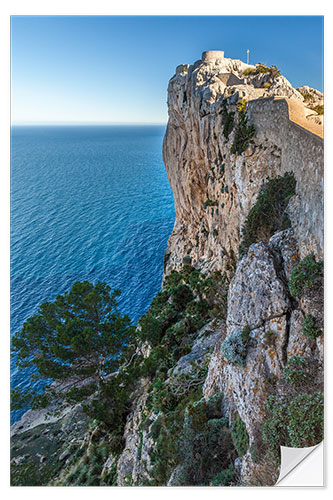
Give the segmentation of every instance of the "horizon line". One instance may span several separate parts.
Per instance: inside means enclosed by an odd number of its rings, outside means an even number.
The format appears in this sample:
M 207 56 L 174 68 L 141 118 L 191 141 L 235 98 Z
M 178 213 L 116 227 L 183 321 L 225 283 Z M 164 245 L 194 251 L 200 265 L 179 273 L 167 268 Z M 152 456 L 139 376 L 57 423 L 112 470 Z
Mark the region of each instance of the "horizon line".
M 71 122 L 12 122 L 10 125 L 11 127 L 16 126 L 75 126 L 108 126 L 115 125 L 119 126 L 124 125 L 122 126 L 131 125 L 159 125 L 163 126 L 167 125 L 167 122 L 76 122 Z

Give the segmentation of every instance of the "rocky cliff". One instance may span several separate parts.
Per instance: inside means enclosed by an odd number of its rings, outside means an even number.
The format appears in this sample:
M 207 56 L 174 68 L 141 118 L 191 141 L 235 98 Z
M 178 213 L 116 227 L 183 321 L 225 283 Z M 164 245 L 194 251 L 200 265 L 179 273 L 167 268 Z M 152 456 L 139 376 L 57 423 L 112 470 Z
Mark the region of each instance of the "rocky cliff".
M 171 485 L 270 485 L 277 480 L 279 465 L 279 446 L 311 446 L 322 440 L 323 432 L 323 142 L 320 110 L 323 95 L 309 87 L 293 88 L 276 67 L 250 66 L 236 60 L 225 58 L 221 51 L 205 52 L 202 59 L 191 65 L 179 65 L 168 86 L 169 119 L 163 146 L 164 161 L 174 195 L 176 220 L 165 257 L 163 286 L 147 314 L 139 321 L 135 353 L 137 376 L 124 422 L 121 446 L 112 447 L 112 431 L 99 425 L 61 441 L 61 473 L 57 466 L 56 484 Z M 17 435 L 24 433 L 27 441 L 33 427 L 22 426 L 16 433 L 15 468 L 25 459 Z
M 323 149 L 320 126 L 315 126 L 312 134 L 305 132 L 310 125 L 306 118 L 310 110 L 303 105 L 304 98 L 275 68 L 249 67 L 240 61 L 223 58 L 204 61 L 199 60 L 191 66 L 185 65 L 179 66 L 169 84 L 168 95 L 169 120 L 163 146 L 164 160 L 175 200 L 176 224 L 168 245 L 166 272 L 182 266 L 184 262 L 206 264 L 208 269 L 224 268 L 232 251 L 237 253 L 242 225 L 262 186 L 268 179 L 289 171 L 293 171 L 298 182 L 296 192 L 307 206 L 301 207 L 299 214 L 294 206 L 294 226 L 298 228 L 309 224 L 306 218 L 318 217 L 307 236 L 315 240 L 313 250 L 320 253 L 323 245 L 322 235 L 314 236 L 315 225 L 322 234 L 323 223 L 322 188 Z M 244 150 L 239 154 L 232 149 L 239 130 L 239 107 L 245 100 L 247 104 L 249 121 L 254 125 L 256 132 L 250 144 L 244 143 Z M 289 118 L 289 102 L 296 108 L 303 126 L 300 130 Z M 300 242 L 302 248 L 307 237 L 304 233 Z M 288 99 L 276 99 L 277 95 Z M 312 184 L 308 191 L 308 181 Z M 315 196 L 316 200 L 308 201 Z

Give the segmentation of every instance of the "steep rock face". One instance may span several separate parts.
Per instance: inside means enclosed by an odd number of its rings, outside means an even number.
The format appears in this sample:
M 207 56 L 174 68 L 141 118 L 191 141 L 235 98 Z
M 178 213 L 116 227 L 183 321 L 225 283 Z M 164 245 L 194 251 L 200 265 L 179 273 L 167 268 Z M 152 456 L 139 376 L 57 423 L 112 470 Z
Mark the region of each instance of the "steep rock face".
M 121 486 L 127 485 L 144 484 L 144 480 L 148 481 L 152 478 L 149 473 L 152 467 L 151 462 L 151 452 L 153 447 L 154 441 L 149 435 L 149 428 L 155 419 L 150 420 L 143 430 L 142 425 L 143 419 L 147 417 L 147 413 L 145 408 L 147 397 L 147 386 L 145 386 L 142 393 L 138 398 L 135 404 L 133 411 L 126 424 L 124 436 L 125 446 L 121 454 L 117 463 L 117 484 Z
M 258 466 L 253 462 L 250 450 L 252 446 L 258 446 L 258 437 L 262 432 L 263 426 L 267 417 L 265 409 L 268 395 L 280 393 L 280 384 L 283 384 L 284 369 L 293 356 L 299 356 L 316 366 L 313 383 L 314 387 L 322 387 L 323 367 L 323 349 L 322 336 L 314 342 L 304 336 L 303 330 L 304 320 L 307 311 L 303 301 L 297 302 L 292 298 L 286 285 L 291 270 L 298 261 L 299 252 L 291 229 L 277 234 L 272 237 L 269 244 L 259 243 L 251 246 L 247 254 L 240 262 L 229 288 L 227 324 L 211 358 L 208 374 L 202 391 L 207 399 L 217 392 L 224 393 L 224 407 L 230 421 L 238 414 L 245 424 L 249 437 L 249 449 L 245 456 L 241 458 L 239 473 L 244 484 L 250 481 Z M 228 361 L 223 353 L 222 341 L 230 336 L 235 330 L 244 328 L 247 324 L 250 330 L 244 367 Z M 320 316 L 323 305 L 318 303 L 312 305 L 311 313 Z
M 223 97 L 230 87 L 235 90 L 234 86 L 226 86 L 218 76 L 233 71 L 239 76 L 246 67 L 242 62 L 229 60 L 219 61 L 215 65 L 199 62 L 189 67 L 179 67 L 175 76 L 170 81 L 168 91 L 169 120 L 163 146 L 163 156 L 175 201 L 176 221 L 174 230 L 169 242 L 167 253 L 171 255 L 165 271 L 182 266 L 184 256 L 189 256 L 193 263 L 198 261 L 209 262 L 209 268 L 220 268 L 227 263 L 230 250 L 236 251 L 239 240 L 240 227 L 264 179 L 277 174 L 280 166 L 280 155 L 275 146 L 269 146 L 263 151 L 254 148 L 244 157 L 237 158 L 229 153 L 234 130 L 227 139 L 223 134 Z M 248 86 L 257 98 L 256 88 Z M 235 106 L 229 111 L 235 113 Z
M 211 361 L 203 393 L 208 397 L 217 390 L 224 392 L 229 412 L 237 411 L 246 424 L 249 435 L 253 437 L 256 425 L 262 422 L 264 406 L 267 396 L 267 379 L 272 376 L 281 377 L 283 367 L 286 361 L 286 348 L 289 336 L 289 322 L 290 298 L 282 280 L 275 268 L 274 257 L 269 245 L 261 243 L 251 246 L 246 257 L 241 261 L 229 288 L 227 325 L 223 336 L 226 338 L 236 330 L 241 329 L 248 325 L 250 330 L 245 367 L 235 365 L 227 361 L 221 351 L 221 346 L 217 345 Z M 272 332 L 269 339 L 266 332 Z M 290 235 L 285 231 L 285 238 Z
M 312 157 L 306 158 L 313 144 L 313 154 L 322 158 L 322 144 L 313 137 L 304 136 L 306 152 L 303 162 L 304 151 L 299 154 L 303 164 L 293 158 L 287 146 L 288 138 L 281 136 L 282 123 L 288 120 L 288 109 L 283 109 L 283 104 L 269 100 L 276 96 L 284 96 L 298 102 L 303 113 L 303 97 L 282 75 L 261 74 L 240 61 L 225 58 L 207 61 L 198 61 L 190 66 L 181 64 L 169 83 L 168 92 L 169 120 L 163 146 L 163 156 L 175 200 L 176 220 L 174 229 L 169 241 L 165 272 L 180 268 L 184 261 L 199 264 L 202 269 L 226 269 L 231 252 L 237 253 L 243 223 L 263 184 L 268 179 L 288 171 L 294 171 L 297 179 L 301 181 L 305 171 L 314 171 L 306 176 L 313 186 L 323 174 L 321 169 L 316 175 L 317 166 Z M 239 119 L 237 103 L 241 97 L 249 101 L 248 116 L 258 131 L 251 143 L 240 155 L 232 152 Z M 299 208 L 296 204 L 292 211 L 295 228 L 301 224 L 306 226 L 304 206 Z M 297 157 L 296 146 L 303 147 L 299 137 L 295 137 L 290 147 Z M 317 239 L 311 247 L 316 254 L 320 253 L 321 241 L 318 246 Z M 286 134 L 291 137 L 299 132 L 288 126 Z M 323 193 L 320 187 L 316 204 L 320 203 Z M 302 200 L 306 195 L 304 188 L 300 193 Z M 255 72 L 245 77 L 249 70 Z M 323 212 L 322 205 L 316 212 Z M 299 184 L 305 186 L 305 179 Z M 314 236 L 308 231 L 308 238 Z M 315 223 L 322 229 L 322 224 Z
M 154 484 L 154 461 L 152 458 L 156 449 L 156 438 L 153 433 L 153 426 L 159 417 L 159 413 L 147 408 L 147 399 L 149 392 L 149 388 L 147 384 L 143 384 L 143 390 L 139 395 L 133 407 L 133 410 L 126 423 L 124 435 L 125 446 L 117 462 L 117 483 L 119 486 L 130 485 L 135 485 Z M 194 364 L 202 366 L 209 361 L 212 350 L 220 337 L 221 323 L 214 322 L 209 323 L 199 331 L 191 350 L 188 354 L 180 358 L 175 366 L 170 373 L 166 383 L 174 388 L 175 392 L 182 388 L 179 384 L 179 377 L 186 377 L 193 369 Z

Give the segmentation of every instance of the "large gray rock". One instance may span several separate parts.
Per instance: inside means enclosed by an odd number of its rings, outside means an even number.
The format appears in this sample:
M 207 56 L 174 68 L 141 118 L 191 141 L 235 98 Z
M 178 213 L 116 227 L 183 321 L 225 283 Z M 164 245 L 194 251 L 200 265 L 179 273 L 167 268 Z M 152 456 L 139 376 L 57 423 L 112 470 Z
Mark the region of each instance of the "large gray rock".
M 299 252 L 296 240 L 294 236 L 294 232 L 292 228 L 274 234 L 269 241 L 269 248 L 276 260 L 277 266 L 281 267 L 280 268 L 280 272 L 287 282 L 290 278 L 292 269 L 298 264 L 300 259 Z
M 193 369 L 192 364 L 195 363 L 204 364 L 205 360 L 208 358 L 220 335 L 220 331 L 221 325 L 215 325 L 216 321 L 213 320 L 202 328 L 199 332 L 198 336 L 194 342 L 190 353 L 180 358 L 172 372 L 172 378 L 180 374 L 184 375 L 188 373 Z
M 237 328 L 241 328 L 248 324 L 251 329 L 257 328 L 264 325 L 265 322 L 282 316 L 287 312 L 289 305 L 289 300 L 286 294 L 284 286 L 277 274 L 272 254 L 265 243 L 252 244 L 246 256 L 242 259 L 237 268 L 236 272 L 229 289 L 228 304 L 227 329 L 228 333 Z

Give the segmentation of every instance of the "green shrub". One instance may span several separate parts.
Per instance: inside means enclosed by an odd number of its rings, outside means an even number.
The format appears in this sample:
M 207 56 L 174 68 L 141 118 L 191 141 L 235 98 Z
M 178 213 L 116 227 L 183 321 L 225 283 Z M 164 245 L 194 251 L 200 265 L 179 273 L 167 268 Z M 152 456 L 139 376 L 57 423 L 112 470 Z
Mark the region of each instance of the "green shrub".
M 214 200 L 216 201 L 210 200 L 212 199 L 207 198 L 205 202 L 203 204 L 203 208 L 206 209 L 207 207 L 216 206 L 218 205 L 218 201 Z
M 177 361 L 180 357 L 190 352 L 193 340 L 192 335 L 208 322 L 211 314 L 211 308 L 219 296 L 221 288 L 225 289 L 229 284 L 221 279 L 217 281 L 201 273 L 189 264 L 183 266 L 181 272 L 173 271 L 164 279 L 163 291 L 158 293 L 152 302 L 149 310 L 140 320 L 136 335 L 138 341 L 148 342 L 152 348 L 149 356 L 144 359 L 136 358 L 137 371 L 136 376 L 148 376 L 152 377 L 158 373 L 166 378 L 166 373 Z M 132 345 L 132 356 L 137 346 Z
M 238 112 L 241 112 L 246 110 L 247 104 L 248 101 L 245 99 L 241 99 L 237 104 L 237 108 Z
M 238 413 L 235 420 L 231 426 L 231 437 L 235 448 L 237 452 L 239 457 L 241 457 L 247 452 L 249 445 L 249 438 L 245 424 L 240 417 Z
M 255 68 L 249 68 L 244 72 L 244 76 L 248 76 L 252 74 L 262 73 L 263 74 L 269 74 L 274 78 L 281 75 L 281 73 L 279 69 L 278 69 L 276 65 L 273 65 L 269 67 L 261 63 L 258 63 Z
M 140 337 L 142 341 L 149 341 L 153 346 L 158 344 L 160 342 L 163 335 L 163 326 L 161 321 L 155 317 L 148 314 L 146 314 L 141 317 L 139 322 L 141 330 L 140 333 Z
M 206 401 L 202 396 L 202 385 L 188 390 L 183 394 L 172 395 L 173 385 L 168 383 L 167 388 L 169 392 L 168 398 L 174 397 L 173 405 L 167 409 L 166 405 L 162 406 L 154 404 L 152 408 L 154 412 L 160 411 L 158 419 L 152 424 L 150 431 L 155 443 L 151 456 L 153 469 L 151 474 L 153 478 L 152 485 L 165 485 L 168 481 L 172 472 L 177 470 L 173 477 L 173 485 L 208 485 L 218 472 L 228 468 L 234 451 L 227 419 L 222 416 L 221 408 L 222 404 L 222 394 L 216 394 Z M 164 398 L 166 386 L 161 379 L 159 383 L 154 382 L 154 393 L 159 392 L 159 398 Z
M 280 71 L 275 64 L 269 67 L 261 63 L 260 62 L 256 67 L 256 71 L 263 74 L 268 73 L 274 78 L 281 75 Z
M 309 394 L 300 394 L 293 398 L 270 396 L 267 401 L 266 406 L 269 416 L 264 425 L 263 430 L 263 441 L 268 445 L 270 450 L 278 457 L 280 446 L 303 447 L 310 447 L 315 445 L 322 441 L 324 429 L 324 407 L 323 394 L 319 392 Z
M 57 486 L 93 486 L 116 485 L 117 478 L 116 459 L 110 471 L 102 473 L 106 459 L 110 454 L 110 448 L 106 442 L 102 442 L 99 444 L 90 444 L 85 451 L 84 455 L 78 460 L 71 463 L 69 467 L 63 469 L 58 478 L 52 478 L 55 480 L 50 484 Z
M 186 305 L 187 323 L 189 328 L 189 332 L 192 333 L 201 329 L 207 322 L 207 316 L 210 309 L 207 300 L 204 299 L 200 301 L 193 300 Z
M 42 466 L 34 461 L 31 457 L 25 461 L 17 465 L 13 463 L 10 464 L 10 486 L 46 486 L 54 477 L 59 471 L 59 466 L 56 464 L 51 464 L 46 466 Z
M 230 151 L 232 155 L 236 153 L 240 154 L 246 150 L 252 139 L 255 133 L 255 129 L 254 125 L 248 125 L 248 121 L 246 109 L 242 109 L 238 115 L 238 124 L 233 144 Z
M 256 73 L 256 69 L 254 68 L 249 68 L 244 71 L 244 76 L 248 76 L 252 74 L 255 74 Z
M 275 374 L 271 374 L 273 375 L 268 376 L 266 380 L 267 380 L 267 383 L 273 386 L 276 385 L 278 378 Z
M 256 72 L 264 74 L 269 73 L 270 73 L 270 68 L 267 66 L 261 63 L 258 63 L 256 66 Z
M 258 196 L 255 204 L 251 209 L 242 228 L 242 239 L 239 248 L 239 253 L 240 257 L 244 256 L 251 244 L 261 241 L 267 241 L 274 233 L 290 227 L 290 222 L 288 217 L 285 212 L 290 199 L 295 193 L 296 182 L 293 173 L 287 173 L 282 176 L 278 176 L 268 181 L 263 187 Z
M 263 428 L 263 442 L 267 444 L 270 450 L 274 455 L 279 456 L 280 449 L 280 445 L 289 446 L 290 440 L 287 429 L 287 414 L 288 402 L 284 397 L 279 398 L 275 396 L 269 396 L 266 403 L 266 408 L 269 416 L 265 422 Z
M 203 485 L 208 484 L 216 475 L 219 471 L 223 470 L 229 466 L 231 454 L 233 450 L 233 445 L 226 418 L 217 418 L 209 419 L 209 410 L 207 402 L 202 399 L 188 406 L 184 416 L 184 425 L 180 442 L 179 451 L 179 457 L 183 472 L 182 485 Z
M 222 410 L 223 393 L 220 392 L 213 395 L 208 399 L 206 403 L 206 407 L 207 415 L 208 419 L 217 419 L 217 418 L 221 419 L 222 415 Z M 228 422 L 226 418 L 225 420 L 225 424 L 223 425 L 227 426 Z
M 316 445 L 323 440 L 324 428 L 324 399 L 323 394 L 318 392 L 313 394 L 301 394 L 295 397 L 288 407 L 287 415 L 288 421 L 288 432 L 290 437 L 291 445 L 294 447 L 308 447 Z
M 235 330 L 224 340 L 221 346 L 221 352 L 227 361 L 232 364 L 244 367 L 246 363 L 247 347 L 247 343 L 243 341 L 243 330 Z
M 307 256 L 292 270 L 291 275 L 289 282 L 289 289 L 292 296 L 298 298 L 302 296 L 311 289 L 315 289 L 320 285 L 322 281 L 323 271 L 323 261 L 316 262 L 314 255 L 311 254 Z
M 158 417 L 153 423 L 151 427 L 150 434 L 154 441 L 155 441 L 158 439 L 162 426 L 162 421 L 161 417 Z
M 165 291 L 161 291 L 156 294 L 151 303 L 149 311 L 152 314 L 156 316 L 161 312 L 163 308 L 167 303 L 169 298 L 169 294 Z
M 228 468 L 223 470 L 214 477 L 212 481 L 212 486 L 230 486 L 233 482 L 235 479 L 235 472 L 233 467 L 230 463 L 230 465 Z
M 192 292 L 190 287 L 184 284 L 180 284 L 172 290 L 171 296 L 172 298 L 172 303 L 176 308 L 179 312 L 180 311 L 184 310 L 187 304 L 194 299 L 194 297 L 193 292 Z
M 305 336 L 311 339 L 315 339 L 323 334 L 322 330 L 319 327 L 317 323 L 316 318 L 311 314 L 309 314 L 305 317 L 302 330 Z
M 306 368 L 306 363 L 303 357 L 297 356 L 292 356 L 286 365 L 283 370 L 283 374 L 285 381 L 292 385 L 296 387 L 304 385 L 308 380 L 308 372 Z
M 231 132 L 234 126 L 234 112 L 228 112 L 227 109 L 226 104 L 226 100 L 223 100 L 222 105 L 222 109 L 223 129 L 223 134 L 226 139 L 228 139 L 229 135 Z
M 256 464 L 260 462 L 260 454 L 259 443 L 253 442 L 250 447 L 250 452 L 252 461 Z
M 248 343 L 251 330 L 249 325 L 247 324 L 246 324 L 243 329 L 242 332 L 242 340 L 244 344 L 246 344 Z

